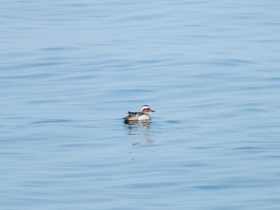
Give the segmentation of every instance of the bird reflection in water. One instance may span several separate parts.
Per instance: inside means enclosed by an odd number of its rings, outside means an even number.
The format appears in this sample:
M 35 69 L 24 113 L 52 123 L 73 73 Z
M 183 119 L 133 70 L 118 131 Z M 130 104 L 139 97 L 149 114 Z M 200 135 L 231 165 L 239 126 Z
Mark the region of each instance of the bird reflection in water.
M 144 144 L 149 144 L 154 142 L 149 137 L 150 135 L 145 131 L 148 131 L 150 128 L 151 122 L 149 121 L 125 121 L 124 123 L 128 125 L 129 125 L 128 128 L 129 130 L 128 135 L 140 135 L 145 137 L 145 139 L 140 141 L 141 142 L 135 142 L 131 144 L 134 146 Z M 140 130 L 140 134 L 139 132 L 136 132 Z M 139 129 L 140 128 L 142 129 Z

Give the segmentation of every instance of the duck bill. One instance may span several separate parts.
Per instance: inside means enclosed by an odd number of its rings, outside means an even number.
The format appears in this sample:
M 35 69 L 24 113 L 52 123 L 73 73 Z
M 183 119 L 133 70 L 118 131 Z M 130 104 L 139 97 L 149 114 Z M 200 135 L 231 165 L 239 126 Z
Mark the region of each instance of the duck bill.
M 155 111 L 150 109 L 149 111 L 151 112 L 155 112 Z

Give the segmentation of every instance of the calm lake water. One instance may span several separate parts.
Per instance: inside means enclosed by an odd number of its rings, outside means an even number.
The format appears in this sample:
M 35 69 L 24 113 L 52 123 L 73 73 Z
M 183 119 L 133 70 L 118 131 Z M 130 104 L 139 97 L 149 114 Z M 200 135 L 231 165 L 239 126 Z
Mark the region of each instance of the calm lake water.
M 265 210 L 280 209 L 280 51 L 280 2 L 275 0 L 235 1 L 156 1 L 100 1 L 80 0 L 56 1 L 13 0 L 1 2 L 0 10 L 1 29 L 0 38 L 0 108 L 0 205 L 2 210 L 74 209 L 92 210 L 173 209 L 220 210 L 224 209 Z M 149 125 L 126 125 L 122 120 L 127 111 L 138 111 L 143 104 L 148 104 L 155 112 Z

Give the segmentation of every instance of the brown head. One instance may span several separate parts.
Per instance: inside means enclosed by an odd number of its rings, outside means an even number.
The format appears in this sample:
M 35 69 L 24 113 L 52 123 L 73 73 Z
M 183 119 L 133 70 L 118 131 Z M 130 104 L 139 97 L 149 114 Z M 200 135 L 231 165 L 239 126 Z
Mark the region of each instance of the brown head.
M 147 114 L 149 112 L 156 112 L 151 109 L 150 108 L 148 105 L 144 105 L 141 107 L 141 111 L 140 112 Z

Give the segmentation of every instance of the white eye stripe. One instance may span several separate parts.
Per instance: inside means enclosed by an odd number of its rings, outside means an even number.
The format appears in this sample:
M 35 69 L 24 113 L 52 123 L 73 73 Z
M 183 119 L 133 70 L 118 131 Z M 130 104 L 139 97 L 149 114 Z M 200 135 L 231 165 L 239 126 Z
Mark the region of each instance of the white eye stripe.
M 150 109 L 150 107 L 148 106 L 144 106 L 141 108 L 141 113 L 143 110 L 144 109 L 148 109 L 146 108 Z

